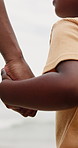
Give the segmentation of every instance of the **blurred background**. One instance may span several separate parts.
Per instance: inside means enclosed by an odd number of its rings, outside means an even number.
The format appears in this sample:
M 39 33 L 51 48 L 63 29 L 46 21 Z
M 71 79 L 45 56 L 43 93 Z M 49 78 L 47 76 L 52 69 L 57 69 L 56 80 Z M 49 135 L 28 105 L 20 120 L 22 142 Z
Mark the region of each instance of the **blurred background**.
M 34 0 L 4 0 L 9 17 L 14 30 L 19 43 L 23 53 L 26 60 L 30 66 L 34 74 L 37 76 L 41 75 L 46 61 L 49 49 L 49 45 L 50 33 L 52 26 L 59 18 L 55 15 L 54 10 L 54 8 L 52 4 L 52 0 L 38 0 L 40 1 Z M 0 148 L 51 148 L 56 148 L 55 139 L 55 112 L 48 112 L 38 111 L 37 115 L 33 118 L 29 117 L 25 118 L 20 115 L 12 110 L 8 110 L 0 100 Z M 0 69 L 5 65 L 4 61 L 1 55 L 0 56 Z

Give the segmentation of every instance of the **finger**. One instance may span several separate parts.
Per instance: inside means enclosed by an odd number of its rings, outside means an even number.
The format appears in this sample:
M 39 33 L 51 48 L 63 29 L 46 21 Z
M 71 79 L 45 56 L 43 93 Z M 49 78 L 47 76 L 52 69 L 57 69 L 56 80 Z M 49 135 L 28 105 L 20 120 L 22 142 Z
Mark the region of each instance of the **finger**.
M 32 111 L 29 115 L 30 117 L 34 117 L 36 115 L 37 111 Z
M 13 106 L 5 104 L 8 109 L 12 109 L 12 110 L 17 112 L 21 114 L 27 114 L 25 113 L 29 110 L 21 107 Z
M 28 117 L 31 111 L 28 109 L 24 110 L 24 108 L 21 113 L 24 117 Z
M 29 110 L 31 109 L 24 110 L 23 108 L 22 112 L 23 110 L 22 114 L 24 117 L 31 116 L 29 117 L 34 117 L 36 115 L 37 111 L 38 110 Z
M 25 113 L 20 111 L 20 109 L 11 109 L 14 111 L 20 114 L 25 117 L 29 116 L 28 115 L 28 112 L 27 114 Z
M 10 106 L 5 104 L 5 105 L 9 110 L 10 108 Z
M 28 113 L 23 113 L 25 112 L 20 109 L 21 108 L 16 109 L 18 108 L 9 108 L 16 112 L 20 114 L 25 117 L 29 116 L 28 115 Z
M 2 80 L 11 80 L 11 79 L 6 73 L 5 69 L 2 69 L 1 72 Z
M 7 105 L 5 104 L 8 109 L 12 109 L 19 110 L 20 108 L 21 107 L 10 106 L 12 105 Z
M 22 114 L 24 117 L 31 116 L 29 117 L 34 117 L 35 116 L 37 111 L 32 110 L 28 109 L 27 111 L 25 110 L 24 112 L 24 109 Z
M 18 112 L 25 117 L 32 116 L 30 117 L 34 117 L 35 116 L 35 112 L 33 111 L 32 113 L 32 110 L 28 109 L 20 108 L 22 109 Z
M 29 113 L 28 109 L 20 108 L 15 108 L 17 107 L 13 108 L 15 107 L 10 108 L 14 111 L 15 111 L 21 114 L 22 116 L 26 117 L 30 114 Z
M 35 116 L 37 111 L 32 110 L 20 107 L 19 107 L 8 105 L 5 104 L 8 109 L 12 109 L 12 110 L 17 112 L 21 114 L 22 116 L 26 117 L 31 116 L 29 117 L 34 117 Z

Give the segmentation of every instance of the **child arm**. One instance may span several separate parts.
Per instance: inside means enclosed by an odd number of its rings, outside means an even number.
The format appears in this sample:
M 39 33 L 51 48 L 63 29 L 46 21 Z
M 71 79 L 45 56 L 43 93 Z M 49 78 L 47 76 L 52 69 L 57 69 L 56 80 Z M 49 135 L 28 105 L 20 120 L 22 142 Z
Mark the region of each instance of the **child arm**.
M 13 105 L 20 106 L 32 109 L 39 110 L 51 111 L 56 110 L 60 110 L 67 109 L 73 107 L 78 106 L 78 61 L 64 61 L 66 62 L 61 62 L 57 67 L 57 72 L 49 72 L 41 76 L 27 80 L 17 81 L 8 80 L 6 79 L 7 77 L 4 73 L 3 75 L 3 79 L 5 79 L 0 85 L 0 91 L 1 91 L 0 95 L 3 101 L 8 104 Z

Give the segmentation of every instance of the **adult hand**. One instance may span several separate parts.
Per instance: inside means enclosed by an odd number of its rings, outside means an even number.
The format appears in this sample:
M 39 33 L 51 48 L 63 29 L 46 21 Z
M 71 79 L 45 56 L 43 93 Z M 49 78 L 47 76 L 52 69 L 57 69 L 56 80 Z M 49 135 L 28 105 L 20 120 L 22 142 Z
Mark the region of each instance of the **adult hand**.
M 28 79 L 34 77 L 34 76 L 29 67 L 25 61 L 24 58 L 20 58 L 18 59 L 12 60 L 7 63 L 4 68 L 9 77 L 14 80 L 19 80 Z M 7 108 L 11 109 L 19 113 L 25 117 L 30 116 L 30 117 L 34 117 L 36 115 L 37 111 L 35 110 L 28 109 L 20 107 L 12 106 L 7 105 L 5 104 Z

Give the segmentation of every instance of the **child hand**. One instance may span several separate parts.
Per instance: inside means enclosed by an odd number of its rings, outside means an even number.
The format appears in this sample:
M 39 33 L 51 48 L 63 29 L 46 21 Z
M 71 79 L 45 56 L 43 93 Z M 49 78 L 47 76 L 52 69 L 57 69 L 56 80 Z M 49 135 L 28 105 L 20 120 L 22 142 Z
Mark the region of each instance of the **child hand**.
M 19 113 L 23 116 L 26 117 L 31 116 L 29 117 L 34 117 L 36 115 L 37 111 L 36 110 L 32 110 L 20 107 L 8 105 L 5 104 L 8 109 L 11 109 Z M 12 81 L 12 80 L 6 73 L 5 69 L 2 69 L 1 71 L 2 81 L 8 81 L 8 80 Z

